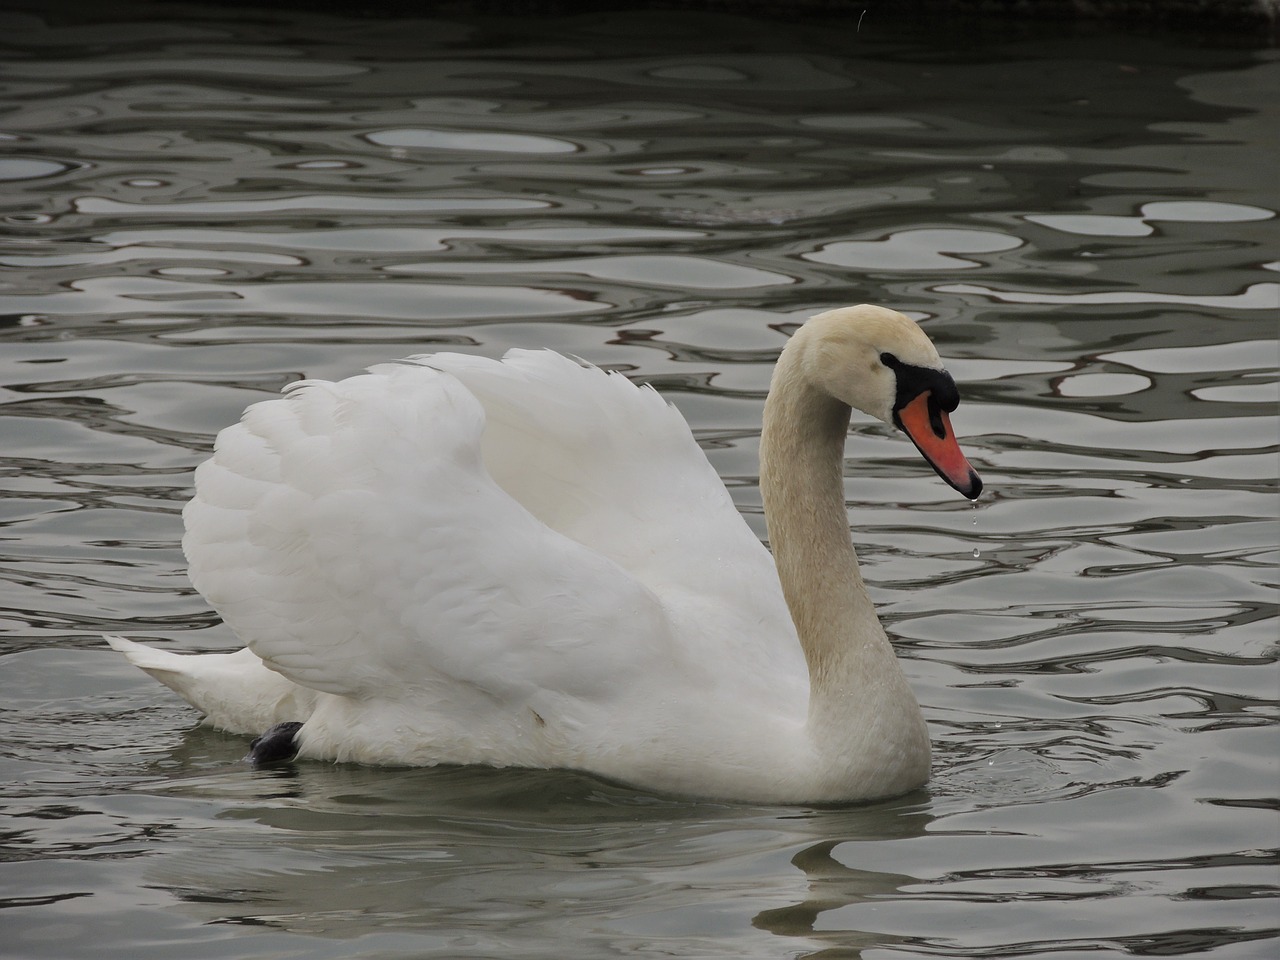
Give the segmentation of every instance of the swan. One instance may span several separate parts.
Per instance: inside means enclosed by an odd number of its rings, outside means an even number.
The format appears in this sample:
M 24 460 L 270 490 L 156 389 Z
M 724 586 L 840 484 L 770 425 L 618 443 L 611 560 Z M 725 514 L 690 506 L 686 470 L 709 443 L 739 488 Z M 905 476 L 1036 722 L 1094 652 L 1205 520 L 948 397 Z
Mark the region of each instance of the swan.
M 748 527 L 678 411 L 651 389 L 550 351 L 512 350 L 500 360 L 445 352 L 384 364 L 342 381 L 301 380 L 276 399 L 254 404 L 217 438 L 213 457 L 198 467 L 183 540 L 192 582 L 246 646 L 231 654 L 180 655 L 112 636 L 109 644 L 229 732 L 257 735 L 258 761 L 294 756 L 388 765 L 472 764 L 575 769 L 661 793 L 766 803 L 861 801 L 903 794 L 927 782 L 931 748 L 923 716 L 868 597 L 850 536 L 841 477 L 851 407 L 902 429 L 945 482 L 974 499 L 983 486 L 958 446 L 947 415 L 958 403 L 957 389 L 932 343 L 912 320 L 887 308 L 862 304 L 814 315 L 787 342 L 773 372 L 760 439 L 760 481 L 772 555 Z

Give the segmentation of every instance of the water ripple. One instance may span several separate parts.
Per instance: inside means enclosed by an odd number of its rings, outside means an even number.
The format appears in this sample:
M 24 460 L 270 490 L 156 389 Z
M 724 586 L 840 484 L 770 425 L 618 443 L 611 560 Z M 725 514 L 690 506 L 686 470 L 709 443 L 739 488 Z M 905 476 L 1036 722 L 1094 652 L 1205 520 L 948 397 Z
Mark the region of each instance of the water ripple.
M 930 37 L 892 29 L 881 12 L 850 20 L 770 22 L 684 10 L 533 18 L 433 11 L 414 20 L 276 9 L 253 14 L 149 3 L 63 11 L 63 0 L 19 1 L 0 17 L 0 72 L 9 102 L 0 137 L 0 434 L 0 680 L 7 861 L 22 897 L 8 899 L 6 941 L 24 956 L 495 956 L 902 954 L 963 957 L 1208 952 L 1261 956 L 1276 934 L 1259 905 L 1273 896 L 1276 532 L 1275 64 L 1251 51 L 1120 34 Z M 652 385 L 678 405 L 751 526 L 764 537 L 756 452 L 771 364 L 795 326 L 813 312 L 853 301 L 886 302 L 921 320 L 962 388 L 954 424 L 988 486 L 978 509 L 950 495 L 892 428 L 859 417 L 850 430 L 845 494 L 864 573 L 932 727 L 936 768 L 928 790 L 872 807 L 762 809 L 649 796 L 574 773 L 444 769 L 393 771 L 311 764 L 257 773 L 240 766 L 245 741 L 197 726 L 195 713 L 102 650 L 99 633 L 126 632 L 181 650 L 228 651 L 238 643 L 187 582 L 179 512 L 218 429 L 302 376 L 347 377 L 371 363 L 442 348 L 497 355 L 512 347 L 556 347 Z

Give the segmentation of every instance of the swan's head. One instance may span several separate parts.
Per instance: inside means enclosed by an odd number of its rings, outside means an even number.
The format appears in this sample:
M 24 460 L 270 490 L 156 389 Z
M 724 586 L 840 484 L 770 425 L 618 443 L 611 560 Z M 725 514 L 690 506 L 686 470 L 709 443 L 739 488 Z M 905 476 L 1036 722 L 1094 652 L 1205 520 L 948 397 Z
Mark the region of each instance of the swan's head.
M 955 381 L 945 369 L 934 345 L 915 322 L 897 311 L 867 304 L 820 313 L 806 322 L 792 342 L 801 351 L 805 377 L 842 402 L 905 431 L 925 459 L 946 482 L 969 499 L 977 498 L 983 483 L 961 452 L 947 416 L 960 403 Z

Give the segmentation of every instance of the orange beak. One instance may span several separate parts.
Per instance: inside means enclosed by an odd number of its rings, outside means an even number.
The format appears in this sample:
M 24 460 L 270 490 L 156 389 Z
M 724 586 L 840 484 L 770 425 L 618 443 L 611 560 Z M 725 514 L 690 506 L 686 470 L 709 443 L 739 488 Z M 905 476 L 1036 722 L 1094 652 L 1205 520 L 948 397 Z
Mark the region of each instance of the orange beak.
M 976 500 L 982 489 L 982 482 L 961 451 L 951 427 L 947 412 L 940 407 L 929 391 L 923 391 L 900 409 L 894 411 L 894 417 L 898 424 L 908 435 L 922 455 L 943 480 L 967 498 Z

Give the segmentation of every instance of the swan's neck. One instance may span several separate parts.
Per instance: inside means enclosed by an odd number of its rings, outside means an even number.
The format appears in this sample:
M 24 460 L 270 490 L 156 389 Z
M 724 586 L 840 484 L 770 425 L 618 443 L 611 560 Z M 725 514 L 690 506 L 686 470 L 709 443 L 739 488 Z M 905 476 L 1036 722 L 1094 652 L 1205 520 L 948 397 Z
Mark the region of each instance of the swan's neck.
M 761 445 L 761 487 L 770 540 L 782 588 L 802 646 L 810 674 L 809 730 L 812 742 L 821 754 L 837 757 L 864 756 L 878 769 L 861 772 L 867 776 L 924 780 L 928 769 L 928 738 L 919 709 L 885 635 L 863 581 L 849 531 L 843 487 L 844 448 L 851 408 L 805 378 L 797 350 L 786 350 L 776 368 L 765 411 Z M 896 763 L 891 756 L 868 757 L 868 740 L 914 756 L 902 770 L 887 770 L 882 765 Z
M 784 593 L 808 663 L 813 686 L 818 689 L 839 681 L 842 674 L 868 655 L 878 660 L 887 642 L 865 588 L 849 533 L 843 486 L 843 455 L 851 408 L 798 377 L 788 377 L 787 365 L 780 362 L 767 402 L 761 444 L 761 486 L 771 546 Z

